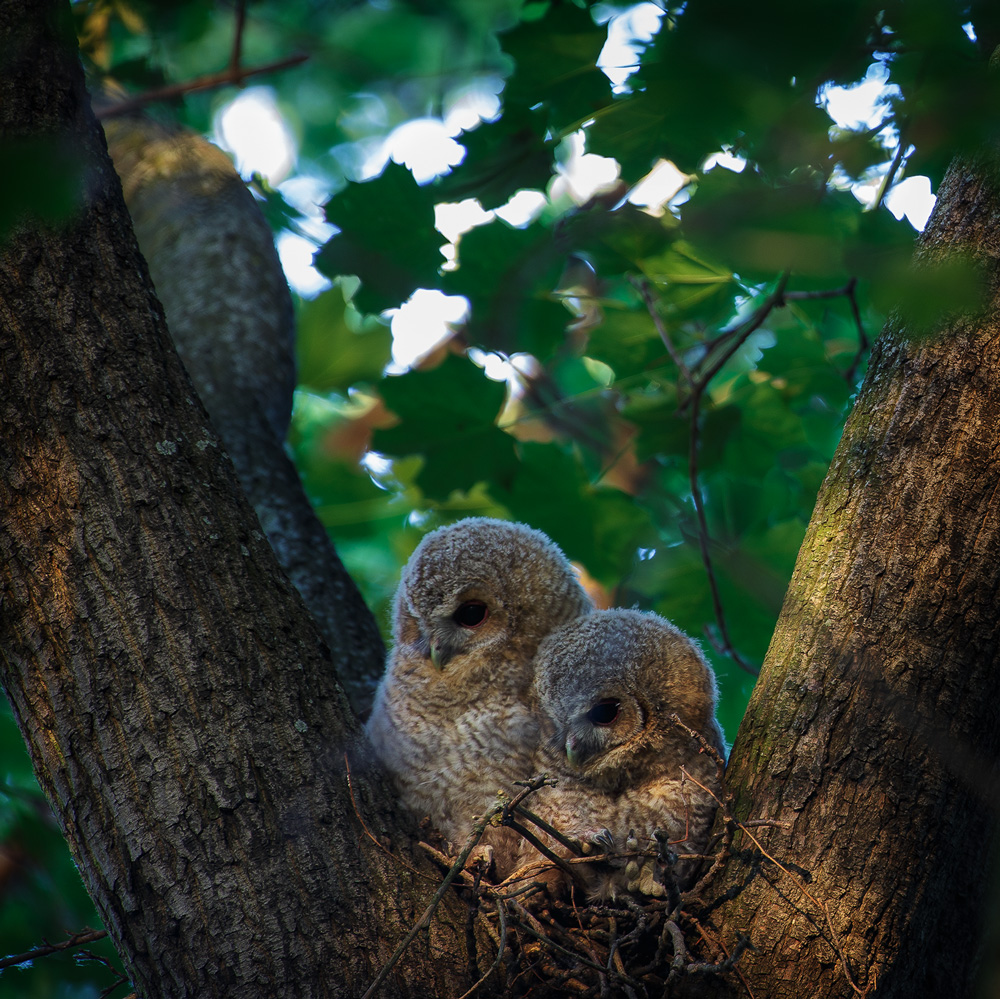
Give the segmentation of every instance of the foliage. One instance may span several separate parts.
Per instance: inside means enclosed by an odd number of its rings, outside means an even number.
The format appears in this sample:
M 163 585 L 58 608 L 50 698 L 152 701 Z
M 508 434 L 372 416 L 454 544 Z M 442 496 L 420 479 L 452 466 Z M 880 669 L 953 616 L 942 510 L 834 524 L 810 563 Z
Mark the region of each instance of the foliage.
M 969 293 L 969 274 L 909 276 L 913 231 L 879 206 L 887 189 L 910 171 L 938 180 L 953 153 L 978 150 L 997 130 L 998 82 L 986 69 L 1000 26 L 990 4 L 915 0 L 749 4 L 698 0 L 664 11 L 657 34 L 637 47 L 636 71 L 616 88 L 596 65 L 616 4 L 474 0 L 317 3 L 261 0 L 250 7 L 241 40 L 242 63 L 257 66 L 305 50 L 309 61 L 266 78 L 299 142 L 298 172 L 321 179 L 332 194 L 325 215 L 339 230 L 319 253 L 319 266 L 336 281 L 319 298 L 299 301 L 300 383 L 290 443 L 311 497 L 383 624 L 397 571 L 425 529 L 473 512 L 515 517 L 548 532 L 587 572 L 595 590 L 610 604 L 653 608 L 705 641 L 721 680 L 721 721 L 732 739 L 753 681 L 725 649 L 751 664 L 762 660 L 808 518 L 865 362 L 865 342 L 901 298 L 915 321 Z M 236 20 L 233 9 L 199 0 L 90 0 L 73 4 L 88 66 L 139 90 L 213 73 L 229 63 Z M 37 802 L 12 722 L 1 716 L 5 769 L 0 797 L 0 851 L 24 850 L 21 880 L 4 884 L 3 950 L 10 953 L 97 920 Z M 500 114 L 461 134 L 462 164 L 423 186 L 396 163 L 362 184 L 356 171 L 372 143 L 409 118 L 443 114 L 469 87 L 505 78 Z M 466 297 L 470 315 L 447 343 L 407 372 L 384 374 L 390 346 L 385 322 L 366 314 L 398 306 L 420 287 Z M 464 234 L 444 257 L 434 206 L 471 198 L 493 210 L 527 187 L 547 194 L 541 212 L 518 226 L 496 217 Z M 887 77 L 882 120 L 849 128 L 835 126 L 824 109 L 825 88 L 859 82 L 874 63 Z M 616 159 L 616 184 L 574 197 L 563 174 L 581 132 L 588 154 Z M 658 212 L 642 209 L 636 185 L 665 159 L 681 170 L 682 187 Z M 204 130 L 230 91 L 194 91 L 158 110 Z M 55 994 L 52 982 L 38 971 L 3 973 L 4 995 Z M 59 995 L 92 995 L 107 979 L 70 969 Z M 294 229 L 297 215 L 277 191 L 264 191 L 277 226 Z M 506 388 L 482 369 L 490 354 L 508 360 Z M 72 185 L 43 172 L 57 213 Z M 746 163 L 740 172 L 709 164 L 722 151 Z M 19 197 L 39 202 L 39 184 L 25 182 Z M 862 203 L 851 189 L 875 180 Z

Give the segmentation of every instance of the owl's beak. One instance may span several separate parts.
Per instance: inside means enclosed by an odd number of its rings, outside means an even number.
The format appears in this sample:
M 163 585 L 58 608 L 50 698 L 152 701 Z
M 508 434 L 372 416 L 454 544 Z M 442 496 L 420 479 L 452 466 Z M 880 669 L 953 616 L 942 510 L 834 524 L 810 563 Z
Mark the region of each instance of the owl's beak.
M 579 767 L 584 758 L 585 754 L 580 742 L 574 733 L 570 733 L 566 738 L 564 746 L 567 758 L 570 765 L 574 767 Z
M 430 660 L 435 669 L 442 670 L 448 662 L 450 658 L 450 652 L 446 649 L 442 648 L 442 644 L 437 638 L 432 638 L 429 643 L 430 647 Z

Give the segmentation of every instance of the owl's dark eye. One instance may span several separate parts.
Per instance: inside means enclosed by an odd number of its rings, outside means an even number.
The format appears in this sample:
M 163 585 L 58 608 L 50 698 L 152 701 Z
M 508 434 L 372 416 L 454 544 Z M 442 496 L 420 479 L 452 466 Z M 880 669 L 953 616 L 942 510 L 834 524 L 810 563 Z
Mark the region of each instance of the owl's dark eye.
M 620 702 L 615 699 L 608 698 L 599 701 L 593 705 L 586 715 L 587 719 L 593 724 L 597 726 L 606 726 L 612 724 L 618 717 L 620 710 Z
M 475 600 L 463 602 L 452 615 L 452 619 L 462 627 L 473 629 L 478 627 L 485 622 L 489 615 L 489 609 L 483 601 Z

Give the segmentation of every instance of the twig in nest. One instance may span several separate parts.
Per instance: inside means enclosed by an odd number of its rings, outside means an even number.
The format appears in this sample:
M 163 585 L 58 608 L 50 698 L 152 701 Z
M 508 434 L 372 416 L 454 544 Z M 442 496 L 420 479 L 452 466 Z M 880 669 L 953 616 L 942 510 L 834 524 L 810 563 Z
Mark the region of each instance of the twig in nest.
M 346 751 L 343 756 L 347 784 L 350 798 L 354 812 L 365 834 L 375 845 L 380 850 L 409 872 L 420 878 L 436 883 L 436 879 L 431 878 L 409 865 L 401 858 L 392 853 L 389 849 L 376 838 L 368 828 L 358 806 L 354 793 L 350 763 Z
M 498 949 L 496 956 L 491 966 L 486 972 L 471 988 L 461 995 L 458 999 L 468 999 L 484 984 L 500 965 L 506 951 L 507 935 L 508 931 L 505 913 L 502 905 L 497 905 L 496 908 L 500 929 Z
M 522 805 L 517 808 L 517 812 L 528 820 L 534 825 L 551 836 L 559 843 L 574 853 L 580 855 L 579 844 L 570 839 L 557 829 Z M 501 824 L 508 824 L 504 820 Z M 505 814 L 504 819 L 508 818 Z
M 376 978 L 363 995 L 361 999 L 369 999 L 387 978 L 392 969 L 415 938 L 418 933 L 429 927 L 433 915 L 449 887 L 464 869 L 466 862 L 495 816 L 499 814 L 509 805 L 505 799 L 496 803 L 475 823 L 461 851 L 441 883 L 421 917 L 402 940 L 381 970 Z M 548 779 L 544 776 L 528 781 L 522 791 L 517 794 L 510 804 L 517 804 L 534 791 L 545 785 Z

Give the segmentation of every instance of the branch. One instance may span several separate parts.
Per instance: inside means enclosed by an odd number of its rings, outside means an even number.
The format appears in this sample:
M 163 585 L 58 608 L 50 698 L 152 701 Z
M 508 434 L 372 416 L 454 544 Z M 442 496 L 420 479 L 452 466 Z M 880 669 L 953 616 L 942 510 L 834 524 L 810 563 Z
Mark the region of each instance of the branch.
M 888 170 L 879 187 L 874 200 L 865 210 L 873 211 L 880 207 L 885 197 L 892 185 L 905 157 L 905 151 L 908 145 L 904 140 L 901 130 L 898 139 L 898 147 Z
M 694 382 L 691 372 L 673 343 L 659 314 L 655 308 L 649 284 L 646 280 L 640 280 L 630 276 L 630 281 L 642 297 L 653 323 L 672 360 L 687 383 L 689 388 L 693 387 Z
M 698 480 L 699 418 L 701 396 L 708 381 L 704 378 L 690 397 L 691 409 L 690 417 L 691 425 L 689 448 L 689 482 L 698 522 L 698 538 L 701 557 L 710 589 L 716 622 L 722 641 L 719 651 L 730 656 L 741 668 L 754 676 L 759 675 L 759 670 L 746 660 L 734 647 L 729 634 L 710 550 L 710 539 L 703 501 Z
M 175 98 L 185 94 L 231 84 L 238 85 L 251 76 L 273 72 L 301 64 L 309 58 L 307 54 L 298 54 L 264 65 L 245 69 L 238 66 L 231 66 L 220 72 L 209 74 L 187 81 L 149 90 L 117 103 L 95 107 L 95 112 L 99 118 L 106 119 L 130 113 L 141 109 L 150 103 Z
M 785 292 L 785 301 L 829 299 L 842 296 L 847 298 L 858 334 L 858 349 L 852 362 L 843 375 L 849 384 L 853 382 L 857 368 L 863 355 L 868 349 L 870 345 L 861 317 L 856 295 L 857 277 L 852 277 L 842 288 L 826 290 Z
M 698 380 L 696 387 L 699 393 L 705 389 L 714 377 L 739 348 L 763 323 L 772 310 L 784 304 L 786 295 L 785 289 L 790 276 L 790 271 L 786 270 L 780 276 L 774 289 L 761 304 L 755 312 L 743 325 L 722 333 L 718 339 L 732 338 L 730 345 Z
M 236 7 L 233 47 L 229 65 L 231 71 L 238 71 L 241 63 L 243 34 L 246 20 L 246 0 L 239 0 Z
M 80 948 L 104 938 L 108 935 L 106 930 L 92 930 L 88 928 L 73 934 L 66 940 L 57 944 L 46 943 L 29 951 L 16 955 L 11 955 L 0 959 L 0 971 L 58 952 Z

